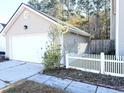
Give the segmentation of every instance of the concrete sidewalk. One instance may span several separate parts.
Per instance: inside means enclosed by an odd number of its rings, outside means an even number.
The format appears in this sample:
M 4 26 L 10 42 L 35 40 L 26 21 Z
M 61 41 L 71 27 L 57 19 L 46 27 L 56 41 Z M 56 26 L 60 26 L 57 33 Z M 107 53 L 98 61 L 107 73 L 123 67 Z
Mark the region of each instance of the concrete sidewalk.
M 67 79 L 56 78 L 56 77 L 46 75 L 42 74 L 38 74 L 34 76 L 33 76 L 27 79 L 30 80 L 31 80 L 41 83 L 52 86 L 54 87 L 63 89 L 69 91 L 73 93 L 124 93 L 124 92 L 120 91 L 107 88 L 97 86 L 84 83 L 74 81 Z
M 32 80 L 40 83 L 44 83 L 44 84 L 59 88 L 69 91 L 73 93 L 124 93 L 124 92 L 119 91 L 107 88 L 97 86 L 84 83 L 74 81 L 67 79 L 56 78 L 56 77 L 46 75 L 42 74 L 39 74 L 39 71 L 40 73 L 42 69 L 43 71 L 43 66 L 40 64 L 29 63 L 17 61 L 8 61 L 6 62 L 0 63 L 0 89 L 18 81 L 24 79 Z
M 28 78 L 39 73 L 43 68 L 44 67 L 40 64 L 29 63 L 18 61 L 5 61 L 7 62 L 0 63 L 0 89 L 1 89 L 6 86 L 8 86 L 8 85 L 16 82 L 20 80 Z

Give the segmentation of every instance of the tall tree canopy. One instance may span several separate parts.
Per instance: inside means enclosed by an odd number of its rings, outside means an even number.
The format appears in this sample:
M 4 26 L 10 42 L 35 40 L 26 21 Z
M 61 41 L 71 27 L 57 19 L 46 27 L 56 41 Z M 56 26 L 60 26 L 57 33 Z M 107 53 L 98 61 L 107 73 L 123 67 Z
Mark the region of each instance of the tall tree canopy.
M 40 0 L 42 1 L 36 0 L 29 0 L 29 2 L 28 2 L 30 6 L 40 11 L 57 18 L 63 21 L 67 22 L 84 30 L 92 34 L 92 37 L 95 39 L 107 39 L 109 38 L 110 30 L 110 0 Z

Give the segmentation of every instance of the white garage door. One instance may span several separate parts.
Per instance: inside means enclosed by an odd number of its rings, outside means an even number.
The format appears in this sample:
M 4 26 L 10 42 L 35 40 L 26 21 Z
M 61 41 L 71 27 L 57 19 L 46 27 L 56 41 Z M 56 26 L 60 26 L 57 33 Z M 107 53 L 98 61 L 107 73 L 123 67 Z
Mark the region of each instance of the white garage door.
M 12 49 L 11 51 L 12 55 L 12 59 L 17 60 L 31 62 L 39 63 L 42 62 L 42 57 L 44 53 L 47 39 L 47 35 L 45 34 L 41 35 L 33 35 L 17 36 L 13 36 L 12 39 Z

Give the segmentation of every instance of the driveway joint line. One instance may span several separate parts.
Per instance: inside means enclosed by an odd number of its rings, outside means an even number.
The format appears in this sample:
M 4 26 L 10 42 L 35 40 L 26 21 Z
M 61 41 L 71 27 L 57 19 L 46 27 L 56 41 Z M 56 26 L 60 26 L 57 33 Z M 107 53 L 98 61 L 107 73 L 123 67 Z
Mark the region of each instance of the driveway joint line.
M 27 64 L 25 63 L 21 63 L 21 64 L 13 66 L 7 68 L 5 69 L 9 69 L 17 67 L 23 65 Z M 2 70 L 0 72 L 4 71 L 4 69 L 0 69 Z
M 53 77 L 51 75 L 48 79 L 43 82 L 43 84 L 48 81 Z
M 99 85 L 98 87 L 97 85 L 94 93 L 97 93 Z
M 27 79 L 26 80 L 36 75 L 38 75 L 39 72 L 37 72 L 37 73 L 25 78 L 23 79 Z
M 63 89 L 66 90 L 68 88 L 73 81 L 72 79 L 71 82 Z

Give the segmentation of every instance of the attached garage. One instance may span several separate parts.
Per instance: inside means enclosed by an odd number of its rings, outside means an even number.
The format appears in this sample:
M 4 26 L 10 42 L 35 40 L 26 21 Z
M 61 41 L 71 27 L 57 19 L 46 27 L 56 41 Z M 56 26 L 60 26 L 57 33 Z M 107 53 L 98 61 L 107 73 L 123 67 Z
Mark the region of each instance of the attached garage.
M 3 28 L 2 35 L 4 35 L 6 39 L 6 57 L 8 57 L 13 60 L 17 60 L 29 62 L 33 62 L 38 63 L 42 62 L 42 58 L 44 54 L 46 47 L 46 43 L 48 40 L 48 33 L 50 30 L 50 26 L 54 24 L 55 25 L 56 25 L 60 24 L 45 14 L 44 13 L 40 13 L 36 11 L 28 6 L 24 4 L 22 4 L 18 9 L 11 19 L 10 20 L 4 29 Z M 75 28 L 73 28 L 72 32 L 68 32 L 72 34 L 67 34 L 64 38 L 68 40 L 72 38 L 77 39 L 77 44 L 80 43 L 87 43 L 87 41 L 90 35 L 87 33 L 76 28 L 76 30 L 75 32 L 74 30 Z M 70 47 L 71 44 L 66 47 Z M 67 45 L 67 41 L 66 44 L 62 44 L 65 45 Z M 76 35 L 79 34 L 80 36 Z M 67 48 L 66 48 L 67 50 L 69 49 Z M 72 49 L 75 50 L 77 49 Z M 65 39 L 64 41 L 66 41 Z
M 17 12 L 14 15 L 7 25 L 4 29 L 4 31 L 2 32 L 6 39 L 6 56 L 13 60 L 17 60 L 21 61 L 32 62 L 38 63 L 42 62 L 42 58 L 45 50 L 46 43 L 48 40 L 48 35 L 49 27 L 54 21 L 53 22 L 48 20 L 47 17 L 45 19 L 43 15 L 39 15 L 39 13 L 28 7 L 24 5 L 21 5 Z
M 13 36 L 12 39 L 12 47 L 11 52 L 12 50 L 11 54 L 12 52 L 12 59 L 20 60 L 22 61 L 33 62 L 37 62 L 37 63 L 41 62 L 42 57 L 45 50 L 46 41 L 47 39 L 46 35 L 16 35 L 18 36 Z

